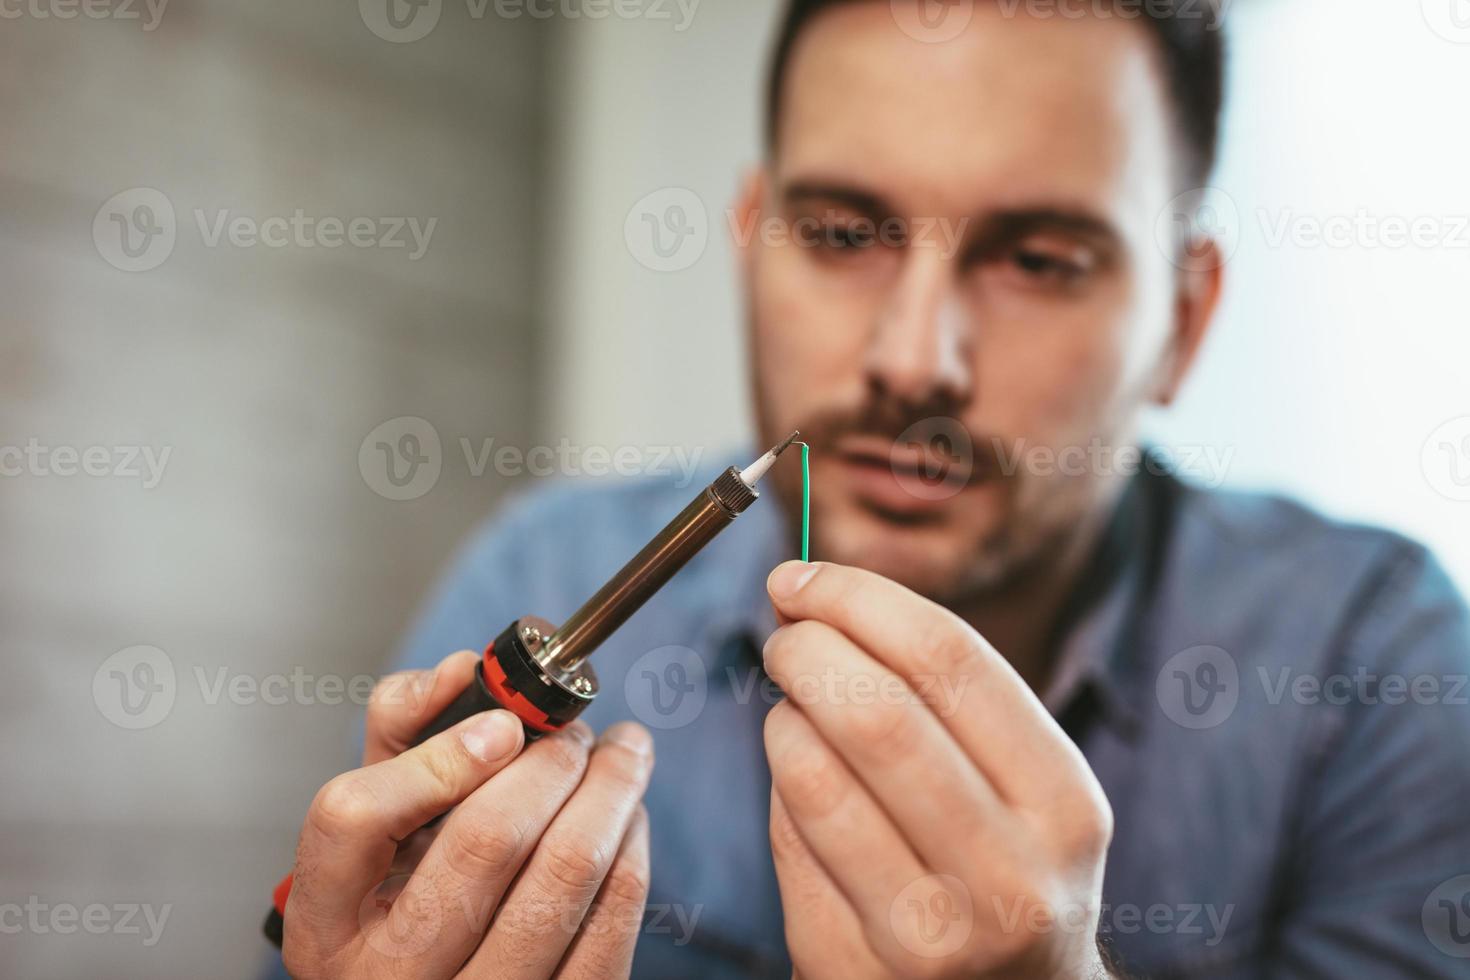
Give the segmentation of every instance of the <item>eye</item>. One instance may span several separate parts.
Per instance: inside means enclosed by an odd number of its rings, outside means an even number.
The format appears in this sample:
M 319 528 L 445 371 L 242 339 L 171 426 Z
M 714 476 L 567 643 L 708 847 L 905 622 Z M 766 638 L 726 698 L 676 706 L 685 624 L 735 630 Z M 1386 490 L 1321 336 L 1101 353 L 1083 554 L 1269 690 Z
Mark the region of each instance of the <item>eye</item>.
M 859 250 L 872 247 L 877 243 L 870 229 L 844 224 L 829 224 L 823 228 L 823 239 L 825 244 L 834 249 L 841 251 Z
M 1033 275 L 1066 278 L 1072 278 L 1086 271 L 1078 264 L 1043 252 L 1023 248 L 1017 250 L 1013 257 L 1014 262 L 1022 271 Z
M 1008 256 L 1009 264 L 1027 281 L 1043 286 L 1066 287 L 1078 284 L 1094 271 L 1098 261 L 1090 248 L 1073 243 L 1028 241 L 1017 245 Z

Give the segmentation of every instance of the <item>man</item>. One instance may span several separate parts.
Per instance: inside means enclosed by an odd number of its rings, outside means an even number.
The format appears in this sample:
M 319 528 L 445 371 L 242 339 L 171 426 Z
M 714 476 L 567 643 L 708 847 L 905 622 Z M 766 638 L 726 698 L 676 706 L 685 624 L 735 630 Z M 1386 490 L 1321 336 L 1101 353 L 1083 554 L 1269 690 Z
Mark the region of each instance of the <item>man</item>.
M 1221 93 L 1222 39 L 1200 4 L 1124 4 L 1071 17 L 1001 2 L 975 4 L 961 31 L 940 39 L 927 5 L 859 0 L 796 0 L 785 18 L 772 69 L 768 153 L 734 208 L 745 233 L 740 248 L 761 444 L 799 427 L 812 446 L 814 565 L 789 563 L 799 487 L 786 461 L 774 473 L 780 507 L 759 503 L 598 652 L 604 692 L 582 728 L 522 749 L 518 730 L 493 713 L 405 753 L 414 733 L 469 681 L 473 652 L 387 683 L 369 716 L 365 767 L 324 787 L 306 820 L 287 920 L 286 965 L 302 976 L 612 976 L 689 977 L 815 977 L 1452 976 L 1468 953 L 1455 877 L 1470 871 L 1470 713 L 1455 685 L 1470 669 L 1470 619 L 1445 577 L 1420 548 L 1387 533 L 1333 524 L 1281 500 L 1194 490 L 1131 452 L 1139 410 L 1175 398 L 1203 341 L 1222 287 L 1219 252 L 1187 229 L 1161 248 L 1154 229 L 1211 171 Z M 689 490 L 639 484 L 547 489 L 505 512 L 469 546 L 408 644 L 407 666 L 421 669 L 480 647 L 523 612 L 564 618 L 683 504 Z M 412 831 L 458 803 L 440 826 Z

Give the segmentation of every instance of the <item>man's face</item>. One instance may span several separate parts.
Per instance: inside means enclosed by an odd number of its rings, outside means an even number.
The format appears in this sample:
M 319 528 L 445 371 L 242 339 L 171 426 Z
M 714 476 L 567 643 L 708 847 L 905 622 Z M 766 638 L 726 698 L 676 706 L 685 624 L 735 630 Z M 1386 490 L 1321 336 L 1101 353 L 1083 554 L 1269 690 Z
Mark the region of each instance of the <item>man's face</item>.
M 774 159 L 749 187 L 744 217 L 757 222 L 743 250 L 759 425 L 765 445 L 799 427 L 812 446 L 813 557 L 865 566 L 941 600 L 957 601 L 1006 584 L 1022 569 L 1047 560 L 1111 497 L 1118 478 L 1092 454 L 1047 457 L 1066 448 L 1129 444 L 1140 405 L 1170 395 L 1175 377 L 1176 269 L 1155 242 L 1155 220 L 1176 190 L 1176 155 L 1154 43 L 1145 26 L 1120 19 L 1006 17 L 1000 4 L 977 4 L 966 32 L 945 44 L 921 43 L 900 30 L 886 2 L 830 8 L 806 26 L 792 55 Z M 778 489 L 787 505 L 798 499 L 796 467 L 777 467 Z

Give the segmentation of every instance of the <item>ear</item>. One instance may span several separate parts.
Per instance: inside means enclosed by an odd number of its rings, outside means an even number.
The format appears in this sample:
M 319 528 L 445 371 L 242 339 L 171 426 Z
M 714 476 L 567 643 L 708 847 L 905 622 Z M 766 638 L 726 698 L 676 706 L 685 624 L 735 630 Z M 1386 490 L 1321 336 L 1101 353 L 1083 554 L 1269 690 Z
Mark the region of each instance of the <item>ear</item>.
M 1160 367 L 1158 383 L 1153 400 L 1161 406 L 1171 405 L 1177 398 L 1214 319 L 1222 291 L 1226 257 L 1215 237 L 1202 235 L 1186 243 L 1182 251 L 1176 289 L 1173 335 Z
M 732 220 L 730 226 L 734 251 L 738 261 L 740 274 L 747 287 L 751 284 L 755 249 L 761 218 L 761 210 L 769 184 L 766 166 L 760 165 L 748 169 L 743 177 L 731 209 Z

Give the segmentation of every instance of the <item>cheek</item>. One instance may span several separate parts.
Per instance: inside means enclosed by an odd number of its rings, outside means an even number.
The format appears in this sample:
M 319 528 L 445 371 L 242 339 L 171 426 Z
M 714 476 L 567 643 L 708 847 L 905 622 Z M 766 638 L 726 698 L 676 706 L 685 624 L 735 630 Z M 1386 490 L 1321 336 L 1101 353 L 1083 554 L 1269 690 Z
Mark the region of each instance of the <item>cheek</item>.
M 1004 434 L 1026 438 L 1047 445 L 1064 445 L 1110 429 L 1126 387 L 1130 313 L 1122 296 L 1109 293 L 1070 308 L 1057 308 L 1044 318 L 994 329 L 983 335 L 978 350 L 981 412 Z
M 777 410 L 798 411 L 807 406 L 830 406 L 835 399 L 844 400 L 861 391 L 865 350 L 874 316 L 874 298 L 862 289 L 835 288 L 831 277 L 823 274 L 795 245 L 760 246 L 751 277 L 752 344 L 754 364 L 763 393 Z

